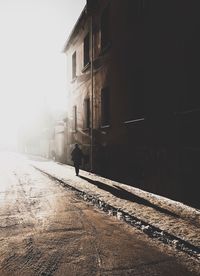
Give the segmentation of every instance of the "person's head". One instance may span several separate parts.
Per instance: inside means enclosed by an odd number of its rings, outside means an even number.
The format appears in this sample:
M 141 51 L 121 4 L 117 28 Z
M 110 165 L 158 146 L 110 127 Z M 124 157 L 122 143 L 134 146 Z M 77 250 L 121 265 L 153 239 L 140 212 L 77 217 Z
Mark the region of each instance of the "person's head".
M 75 147 L 75 148 L 79 148 L 79 146 L 76 142 Z

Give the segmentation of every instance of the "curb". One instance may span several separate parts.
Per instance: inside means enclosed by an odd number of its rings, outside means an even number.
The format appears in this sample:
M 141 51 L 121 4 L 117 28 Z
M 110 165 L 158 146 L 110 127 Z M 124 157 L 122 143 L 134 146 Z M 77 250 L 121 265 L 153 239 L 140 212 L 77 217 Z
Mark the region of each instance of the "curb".
M 140 230 L 151 238 L 156 239 L 175 248 L 176 249 L 188 254 L 193 257 L 200 260 L 200 248 L 186 241 L 156 227 L 138 218 L 127 213 L 120 209 L 106 203 L 105 201 L 101 200 L 96 196 L 91 195 L 72 186 L 68 184 L 64 181 L 60 179 L 55 176 L 48 173 L 33 165 L 32 166 L 36 169 L 50 178 L 57 181 L 62 184 L 62 186 L 66 187 L 70 190 L 75 192 L 77 196 L 86 201 L 91 203 L 99 209 L 110 215 L 114 216 L 132 226 Z

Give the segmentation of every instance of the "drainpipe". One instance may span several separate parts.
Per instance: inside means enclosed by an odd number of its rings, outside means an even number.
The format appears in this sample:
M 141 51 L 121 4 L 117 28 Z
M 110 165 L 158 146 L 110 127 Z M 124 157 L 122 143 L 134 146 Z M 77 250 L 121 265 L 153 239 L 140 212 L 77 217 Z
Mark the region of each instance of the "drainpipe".
M 91 138 L 90 155 L 91 165 L 90 169 L 92 173 L 94 168 L 93 157 L 93 153 L 94 141 L 93 130 L 94 124 L 93 126 L 94 116 L 94 83 L 93 74 L 94 76 L 93 68 L 94 52 L 93 31 L 93 16 L 91 12 L 90 25 L 90 40 L 91 58 L 91 93 Z

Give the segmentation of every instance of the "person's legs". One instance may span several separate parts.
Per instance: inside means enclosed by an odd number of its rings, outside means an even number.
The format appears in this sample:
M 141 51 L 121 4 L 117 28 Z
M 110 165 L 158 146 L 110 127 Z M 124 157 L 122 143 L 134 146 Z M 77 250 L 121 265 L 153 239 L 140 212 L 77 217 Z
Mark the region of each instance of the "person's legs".
M 77 175 L 79 175 L 79 163 L 77 166 Z
M 79 172 L 79 168 L 77 164 L 75 168 L 76 174 L 77 176 Z
M 74 164 L 75 168 L 76 175 L 78 176 L 79 172 L 79 164 L 75 162 Z

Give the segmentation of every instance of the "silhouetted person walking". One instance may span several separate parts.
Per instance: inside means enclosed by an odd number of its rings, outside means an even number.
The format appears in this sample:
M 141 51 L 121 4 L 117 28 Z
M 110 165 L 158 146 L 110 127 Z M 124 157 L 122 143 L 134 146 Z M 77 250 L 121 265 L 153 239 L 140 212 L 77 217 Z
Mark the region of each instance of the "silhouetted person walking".
M 79 173 L 79 167 L 80 167 L 83 156 L 83 154 L 78 144 L 75 144 L 75 148 L 73 150 L 71 154 L 72 158 L 72 160 L 74 163 L 75 170 L 77 177 Z

